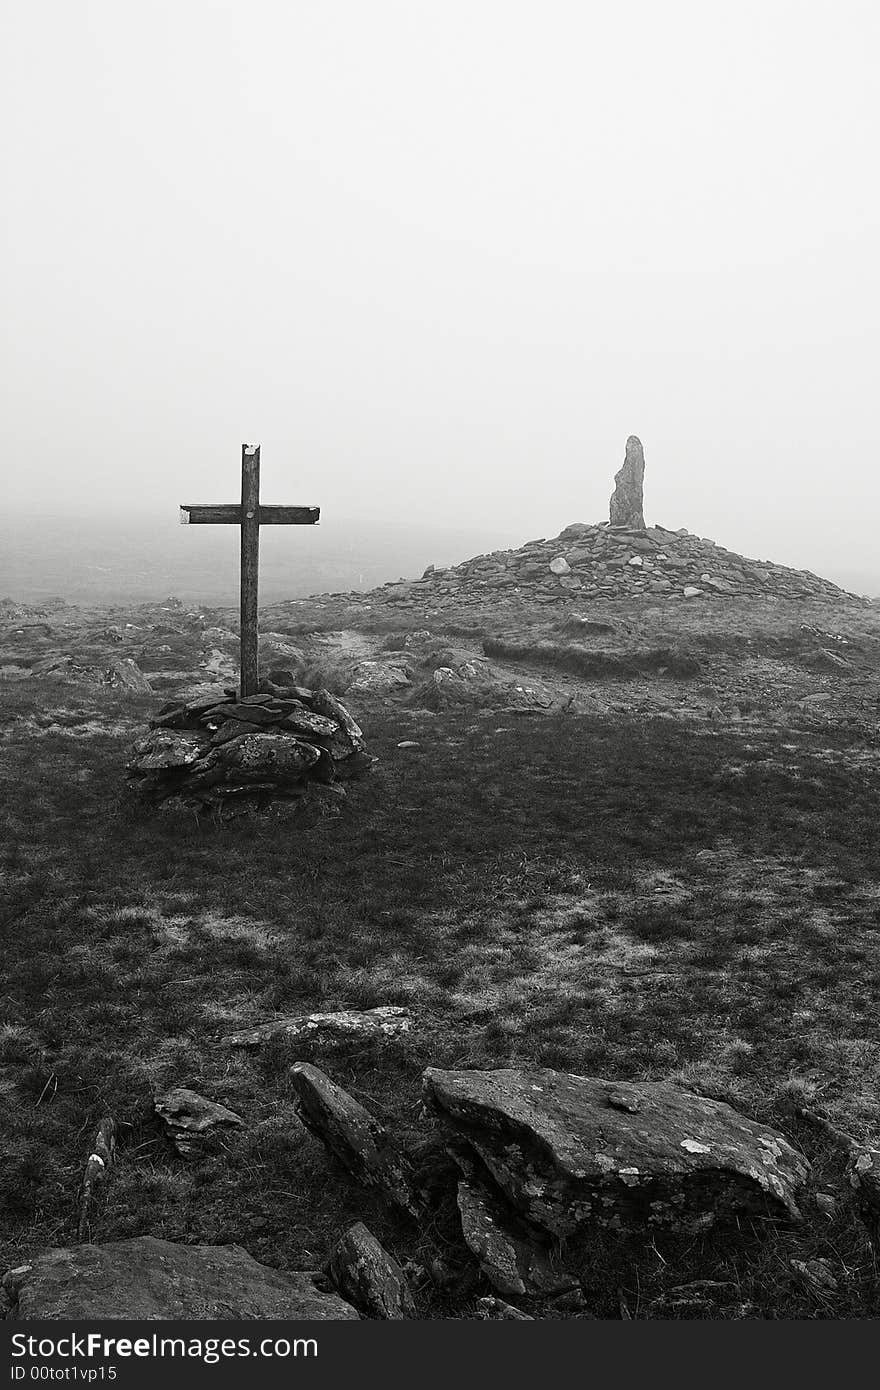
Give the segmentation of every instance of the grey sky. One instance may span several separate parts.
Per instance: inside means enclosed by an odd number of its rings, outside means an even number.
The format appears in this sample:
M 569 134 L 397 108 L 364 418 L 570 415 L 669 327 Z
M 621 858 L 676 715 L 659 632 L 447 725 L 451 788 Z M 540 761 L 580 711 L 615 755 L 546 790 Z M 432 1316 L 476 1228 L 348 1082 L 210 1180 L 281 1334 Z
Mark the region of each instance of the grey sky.
M 321 502 L 328 527 L 334 515 L 497 522 L 500 534 L 550 535 L 572 520 L 601 520 L 629 432 L 645 441 L 647 520 L 690 527 L 734 548 L 820 569 L 830 557 L 869 569 L 880 506 L 877 387 L 880 9 L 873 0 L 563 3 L 552 0 L 246 0 L 6 1 L 3 22 L 3 466 L 12 508 L 160 509 L 184 500 L 234 500 L 241 440 L 262 441 L 265 501 Z

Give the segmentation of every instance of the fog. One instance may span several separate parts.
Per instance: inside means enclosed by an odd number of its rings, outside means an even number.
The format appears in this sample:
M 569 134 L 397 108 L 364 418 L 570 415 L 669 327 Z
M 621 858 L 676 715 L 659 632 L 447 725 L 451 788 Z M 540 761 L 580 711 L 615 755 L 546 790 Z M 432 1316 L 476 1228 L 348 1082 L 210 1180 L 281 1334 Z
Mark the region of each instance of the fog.
M 688 528 L 744 553 L 810 568 L 880 593 L 877 371 L 878 278 L 877 71 L 880 10 L 868 0 L 588 4 L 507 0 L 248 0 L 248 4 L 183 0 L 33 0 L 4 10 L 2 41 L 3 219 L 2 469 L 7 533 L 46 546 L 39 518 L 66 519 L 75 540 L 83 516 L 110 536 L 153 515 L 175 524 L 179 501 L 235 501 L 242 440 L 261 441 L 264 501 L 322 505 L 321 541 L 286 532 L 289 546 L 334 545 L 332 528 L 391 522 L 425 537 L 424 565 L 437 558 L 438 533 L 489 548 L 556 532 L 573 520 L 603 520 L 628 433 L 645 442 L 647 520 Z M 387 578 L 397 577 L 401 552 L 391 549 Z

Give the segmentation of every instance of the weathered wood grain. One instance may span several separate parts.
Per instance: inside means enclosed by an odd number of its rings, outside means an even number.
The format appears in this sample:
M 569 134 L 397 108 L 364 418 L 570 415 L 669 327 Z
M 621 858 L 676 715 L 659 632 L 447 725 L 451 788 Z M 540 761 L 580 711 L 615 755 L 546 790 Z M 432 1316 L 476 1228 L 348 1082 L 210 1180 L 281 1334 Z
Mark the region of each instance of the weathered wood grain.
M 242 449 L 241 515 L 241 592 L 240 607 L 241 665 L 240 697 L 244 697 L 257 693 L 258 679 L 258 587 L 259 531 L 260 445 L 243 444 Z
M 242 514 L 241 504 L 180 504 L 181 524 L 241 524 Z M 258 505 L 259 525 L 297 525 L 316 524 L 320 517 L 320 508 L 311 506 Z

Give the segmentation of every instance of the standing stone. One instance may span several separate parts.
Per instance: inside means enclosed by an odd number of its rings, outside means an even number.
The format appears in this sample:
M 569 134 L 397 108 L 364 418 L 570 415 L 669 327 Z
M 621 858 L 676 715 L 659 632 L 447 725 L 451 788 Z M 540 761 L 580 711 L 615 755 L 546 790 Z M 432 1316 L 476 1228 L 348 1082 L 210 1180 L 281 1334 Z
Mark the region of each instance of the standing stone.
M 645 466 L 643 447 L 637 436 L 630 436 L 627 440 L 624 464 L 615 476 L 615 490 L 610 500 L 610 525 L 644 529 L 646 524 L 643 511 L 643 485 Z

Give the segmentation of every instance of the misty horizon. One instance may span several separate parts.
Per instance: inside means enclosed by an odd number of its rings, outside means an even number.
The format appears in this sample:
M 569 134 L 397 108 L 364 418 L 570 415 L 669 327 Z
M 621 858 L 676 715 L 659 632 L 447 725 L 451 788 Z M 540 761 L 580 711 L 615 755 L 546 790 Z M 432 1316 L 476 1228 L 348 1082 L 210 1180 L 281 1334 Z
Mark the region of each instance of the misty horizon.
M 0 598 L 33 603 L 60 595 L 83 605 L 159 601 L 173 595 L 186 601 L 214 605 L 236 604 L 238 593 L 239 540 L 237 527 L 186 527 L 179 524 L 176 509 L 136 516 L 94 514 L 74 520 L 68 513 L 9 514 L 0 521 Z M 538 538 L 554 536 L 574 521 L 607 521 L 607 517 L 570 516 L 546 529 L 518 535 L 491 526 L 451 527 L 407 524 L 398 520 L 369 522 L 349 517 L 330 518 L 310 528 L 263 528 L 260 536 L 261 594 L 266 603 L 328 591 L 363 591 L 400 578 L 416 578 L 431 564 L 441 568 L 493 550 L 510 550 Z M 880 565 L 861 569 L 816 546 L 742 549 L 722 533 L 710 537 L 720 546 L 749 556 L 815 572 L 856 593 L 880 597 Z M 673 528 L 677 518 L 659 522 Z
M 871 172 L 879 113 L 873 64 L 879 12 L 861 0 L 803 8 L 783 0 L 723 12 L 688 0 L 596 10 L 566 3 L 417 7 L 395 0 L 325 6 L 216 4 L 206 25 L 201 6 L 157 0 L 146 23 L 133 7 L 93 0 L 18 8 L 6 16 L 4 185 L 13 215 L 4 220 L 3 458 L 6 517 L 52 508 L 74 519 L 106 512 L 174 518 L 179 500 L 235 500 L 242 440 L 261 441 L 265 501 L 320 504 L 326 533 L 336 520 L 476 530 L 502 544 L 554 533 L 573 519 L 602 520 L 629 433 L 645 444 L 647 517 L 706 535 L 741 553 L 858 577 L 876 590 L 875 525 L 880 509 L 876 388 L 878 190 Z

